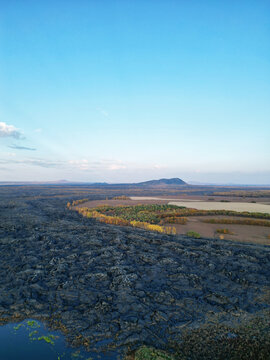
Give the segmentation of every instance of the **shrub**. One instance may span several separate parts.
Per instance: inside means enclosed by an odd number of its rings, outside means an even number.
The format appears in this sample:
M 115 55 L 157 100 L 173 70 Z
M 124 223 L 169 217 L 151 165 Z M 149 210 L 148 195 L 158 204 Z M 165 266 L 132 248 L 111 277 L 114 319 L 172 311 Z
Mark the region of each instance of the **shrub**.
M 130 197 L 128 197 L 124 195 L 120 196 L 117 196 L 113 197 L 113 200 L 130 200 Z
M 173 355 L 168 354 L 163 351 L 154 349 L 154 348 L 143 346 L 135 352 L 135 360 L 173 360 L 175 359 Z
M 75 200 L 72 202 L 72 206 L 75 206 L 81 204 L 85 202 L 88 202 L 90 200 L 88 199 L 78 199 L 80 200 Z
M 180 224 L 185 225 L 187 222 L 187 218 L 185 217 L 179 217 L 169 216 L 171 217 L 167 217 L 162 220 L 163 223 L 165 223 Z
M 204 223 L 219 224 L 231 224 L 248 225 L 263 226 L 270 227 L 270 221 L 265 220 L 249 219 L 227 219 L 223 218 L 217 219 L 219 218 L 216 218 L 212 219 L 204 219 L 203 221 Z
M 219 192 L 215 192 L 211 195 L 216 196 L 225 196 L 242 197 L 269 197 L 270 193 L 270 190 L 259 190 L 255 191 L 245 190 L 231 190 L 233 191 Z
M 223 234 L 232 234 L 230 235 L 235 234 L 228 229 L 226 228 L 221 229 L 223 228 L 219 229 L 216 229 L 216 233 Z
M 146 222 L 141 222 L 134 220 L 129 222 L 132 226 L 142 228 L 147 230 L 154 231 L 162 233 L 171 234 L 176 234 L 176 229 L 173 227 L 165 227 L 158 225 L 150 224 Z
M 192 208 L 184 208 L 178 207 L 178 209 L 173 211 L 174 212 L 167 212 L 159 215 L 161 219 L 162 218 L 170 216 L 201 216 L 222 215 L 227 216 L 231 216 L 246 217 L 251 218 L 266 219 L 270 219 L 270 214 L 266 213 L 249 212 L 245 211 L 246 212 L 240 212 L 229 210 L 200 210 Z
M 201 238 L 201 235 L 199 233 L 192 231 L 188 231 L 186 234 L 186 236 L 194 238 Z

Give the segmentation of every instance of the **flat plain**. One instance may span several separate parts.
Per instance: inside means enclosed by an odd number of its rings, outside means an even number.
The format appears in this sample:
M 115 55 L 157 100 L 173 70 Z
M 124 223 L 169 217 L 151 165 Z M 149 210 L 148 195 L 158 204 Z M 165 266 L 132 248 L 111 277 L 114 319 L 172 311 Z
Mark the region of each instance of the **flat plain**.
M 225 210 L 239 212 L 250 212 L 255 213 L 270 214 L 270 198 L 267 191 L 265 197 L 255 197 L 248 198 L 240 196 L 231 197 L 228 191 L 228 195 L 223 197 L 204 195 L 191 195 L 181 194 L 181 197 L 177 196 L 131 196 L 127 199 L 121 200 L 121 199 L 93 200 L 87 201 L 75 206 L 81 208 L 86 207 L 90 209 L 105 206 L 110 206 L 114 207 L 121 206 L 150 205 L 152 204 L 163 205 L 168 204 L 183 207 L 201 210 Z M 240 223 L 250 218 L 242 216 L 217 215 L 208 216 L 198 216 L 194 215 L 187 218 L 187 223 L 179 225 L 175 224 L 177 234 L 185 234 L 191 231 L 195 231 L 204 237 L 219 238 L 220 236 L 228 240 L 270 245 L 270 216 L 268 226 L 259 226 L 250 224 L 246 225 Z M 220 220 L 228 220 L 228 224 L 205 222 L 205 220 Z M 221 234 L 216 231 L 221 229 L 225 229 L 229 232 Z M 234 224 L 233 221 L 239 221 L 239 224 Z

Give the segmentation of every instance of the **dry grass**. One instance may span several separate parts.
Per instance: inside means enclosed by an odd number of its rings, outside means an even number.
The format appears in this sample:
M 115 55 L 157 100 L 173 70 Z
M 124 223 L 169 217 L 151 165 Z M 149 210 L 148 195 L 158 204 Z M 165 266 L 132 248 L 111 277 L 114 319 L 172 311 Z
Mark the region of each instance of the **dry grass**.
M 117 196 L 113 197 L 113 200 L 131 200 L 130 197 L 124 196 L 126 195 L 120 195 L 122 196 Z
M 163 219 L 163 223 L 179 224 L 183 225 L 187 224 L 188 219 L 185 217 L 177 217 L 169 216 L 171 217 L 166 217 Z
M 218 192 L 213 192 L 212 196 L 224 196 L 229 197 L 227 196 L 238 197 L 269 197 L 270 195 L 270 190 L 259 190 L 255 191 L 247 190 L 232 190 L 234 191 Z
M 212 219 L 204 219 L 201 221 L 205 223 L 216 224 L 231 224 L 244 225 L 248 225 L 263 226 L 270 227 L 270 221 L 263 220 L 249 219 L 235 219 L 216 218 Z
M 223 229 L 216 229 L 216 231 L 215 232 L 219 234 L 228 234 L 233 235 L 234 233 L 230 231 L 230 230 L 226 228 L 221 228 Z

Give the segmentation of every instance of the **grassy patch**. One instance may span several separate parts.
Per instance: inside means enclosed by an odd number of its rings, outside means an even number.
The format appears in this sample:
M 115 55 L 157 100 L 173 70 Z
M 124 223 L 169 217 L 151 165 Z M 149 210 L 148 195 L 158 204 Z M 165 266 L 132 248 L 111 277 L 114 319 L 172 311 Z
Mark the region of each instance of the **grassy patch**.
M 135 360 L 174 360 L 175 358 L 171 355 L 168 354 L 162 351 L 154 349 L 154 348 L 144 346 L 142 347 L 136 351 L 135 356 Z
M 20 329 L 23 325 L 23 323 L 21 323 L 17 325 L 12 328 L 16 331 Z
M 49 344 L 54 345 L 54 341 L 56 337 L 53 335 L 50 335 L 46 336 L 41 336 L 37 338 L 39 339 L 37 340 L 42 341 L 42 340 Z
M 198 233 L 194 231 L 188 231 L 186 234 L 186 236 L 194 238 L 201 238 L 201 235 Z
M 28 322 L 27 320 L 27 325 L 31 328 L 38 328 L 41 326 L 36 322 L 38 321 L 33 320 L 29 320 Z
M 39 332 L 36 330 L 33 331 L 29 333 L 29 337 L 31 338 Z

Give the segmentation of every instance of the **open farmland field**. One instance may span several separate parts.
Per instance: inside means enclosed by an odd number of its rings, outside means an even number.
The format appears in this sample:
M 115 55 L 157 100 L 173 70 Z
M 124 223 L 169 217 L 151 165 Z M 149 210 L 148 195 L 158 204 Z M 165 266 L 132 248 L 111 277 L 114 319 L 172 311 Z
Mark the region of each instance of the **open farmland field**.
M 118 199 L 89 201 L 84 202 L 75 206 L 79 209 L 84 208 L 93 209 L 97 208 L 100 212 L 101 207 L 129 207 L 143 205 L 147 206 L 154 205 L 170 205 L 195 209 L 205 211 L 205 213 L 199 213 L 200 216 L 196 216 L 196 213 L 188 212 L 181 215 L 186 218 L 186 223 L 177 224 L 177 222 L 173 223 L 167 223 L 163 221 L 162 225 L 166 227 L 174 227 L 177 234 L 185 234 L 191 231 L 199 233 L 203 237 L 222 238 L 229 240 L 247 242 L 252 242 L 260 244 L 270 245 L 270 205 L 256 203 L 236 202 L 204 201 L 202 195 L 199 199 L 189 196 L 186 197 L 185 201 L 181 198 L 163 196 L 163 197 L 130 196 L 123 200 Z M 254 213 L 253 218 L 265 218 L 267 220 L 256 220 L 250 221 L 250 217 L 242 215 L 241 217 L 237 216 L 237 212 L 249 212 Z M 206 210 L 223 210 L 227 210 L 222 214 L 217 213 L 209 216 Z M 217 230 L 226 228 L 229 232 L 221 235 Z M 231 211 L 235 212 L 234 217 L 226 215 L 226 211 Z M 217 221 L 220 219 L 221 223 L 216 223 L 204 222 L 207 220 Z M 113 215 L 112 211 L 109 210 L 107 215 Z M 224 219 L 229 222 L 223 225 Z M 255 213 L 260 213 L 261 216 L 257 214 L 257 217 Z M 160 224 L 159 219 L 156 224 Z
M 254 192 L 253 190 L 247 191 L 246 189 L 244 192 L 245 195 L 239 195 L 243 193 L 239 191 L 233 191 L 219 192 L 223 195 L 217 195 L 220 193 L 215 191 L 217 188 L 205 187 L 201 187 L 199 192 L 199 187 L 197 190 L 191 189 L 182 190 L 182 192 L 168 193 L 167 195 L 151 196 L 150 195 L 140 196 L 137 195 L 131 196 L 131 199 L 136 200 L 144 200 L 152 198 L 152 200 L 156 200 L 160 199 L 172 201 L 201 201 L 228 202 L 249 203 L 270 204 L 270 191 L 258 191 Z
M 194 231 L 198 233 L 203 237 L 212 238 L 214 239 L 221 238 L 228 240 L 244 242 L 249 243 L 254 243 L 261 244 L 270 245 L 270 229 L 269 227 L 250 225 L 228 224 L 218 224 L 204 223 L 205 218 L 194 216 L 196 217 L 190 217 L 186 225 L 174 225 L 178 234 L 185 234 L 190 231 Z M 211 217 L 207 216 L 206 219 L 219 219 L 217 218 L 236 220 L 243 220 L 243 218 L 222 217 L 213 216 Z M 230 234 L 221 234 L 216 231 L 219 229 L 224 229 L 224 228 L 229 230 Z
M 238 202 L 228 202 L 206 201 L 192 201 L 192 204 L 190 204 L 190 201 L 169 201 L 169 204 L 173 205 L 188 207 L 192 207 L 199 210 L 225 210 L 241 212 L 252 212 L 265 213 L 270 214 L 270 205 L 256 203 Z

